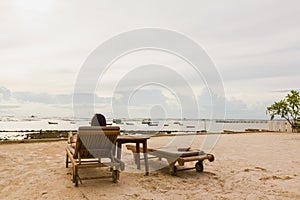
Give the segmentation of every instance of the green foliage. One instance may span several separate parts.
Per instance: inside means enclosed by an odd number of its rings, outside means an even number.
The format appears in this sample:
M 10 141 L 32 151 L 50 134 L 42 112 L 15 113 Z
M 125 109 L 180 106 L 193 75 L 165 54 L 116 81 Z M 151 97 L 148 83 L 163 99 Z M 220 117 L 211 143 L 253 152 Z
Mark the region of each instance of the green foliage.
M 270 116 L 270 119 L 273 120 L 276 115 L 280 116 L 280 117 L 285 119 L 293 126 L 298 124 L 298 122 L 300 115 L 300 96 L 298 91 L 293 90 L 284 98 L 286 99 L 281 100 L 278 102 L 276 102 L 267 108 L 267 114 L 271 115 Z

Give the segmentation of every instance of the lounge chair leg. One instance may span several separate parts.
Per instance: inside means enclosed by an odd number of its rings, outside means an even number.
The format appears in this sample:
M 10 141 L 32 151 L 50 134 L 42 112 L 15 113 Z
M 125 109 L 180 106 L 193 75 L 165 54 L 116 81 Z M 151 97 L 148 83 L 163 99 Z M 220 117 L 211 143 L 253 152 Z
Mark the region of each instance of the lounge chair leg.
M 173 162 L 169 160 L 168 159 L 169 166 L 170 174 L 174 176 L 177 174 L 177 167 L 175 165 L 176 161 L 174 162 L 173 160 Z
M 118 170 L 124 171 L 125 169 L 125 163 L 117 158 L 113 159 L 115 160 L 115 162 L 119 164 L 117 167 Z
M 78 176 L 75 176 L 75 187 L 78 187 Z
M 124 171 L 125 169 L 125 163 L 121 161 L 120 162 L 120 167 L 121 171 Z
M 74 171 L 72 174 L 72 182 L 75 183 L 75 178 L 76 180 L 75 176 Z
M 78 167 L 75 165 L 73 166 L 73 182 L 75 182 L 76 183 L 76 180 L 77 180 L 77 182 L 78 182 L 77 176 L 78 177 Z M 77 184 L 78 184 L 78 183 Z
M 75 165 L 73 169 L 73 180 L 74 178 L 73 182 L 75 182 L 75 186 L 77 187 L 78 186 L 78 182 L 79 180 L 82 185 L 82 182 L 78 174 L 78 166 Z
M 117 182 L 119 179 L 119 171 L 117 170 L 113 170 L 112 176 L 113 180 L 113 183 L 117 183 Z
M 79 176 L 77 174 L 75 177 L 75 186 L 78 187 L 78 182 L 79 180 L 82 185 L 82 182 Z
M 174 176 L 177 175 L 177 167 L 175 166 L 175 162 L 174 164 L 170 164 L 169 168 L 170 170 L 170 174 Z
M 66 153 L 66 168 L 68 168 L 68 164 L 69 160 L 68 159 L 68 155 Z

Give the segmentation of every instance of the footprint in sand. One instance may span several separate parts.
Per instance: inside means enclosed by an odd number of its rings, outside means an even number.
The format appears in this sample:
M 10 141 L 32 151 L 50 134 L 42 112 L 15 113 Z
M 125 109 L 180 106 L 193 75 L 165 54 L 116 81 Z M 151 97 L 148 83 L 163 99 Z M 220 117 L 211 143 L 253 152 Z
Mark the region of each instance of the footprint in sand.
M 256 171 L 257 170 L 264 171 L 268 171 L 265 169 L 260 167 L 256 167 L 253 169 L 246 168 L 245 167 L 244 172 Z
M 281 177 L 274 175 L 273 176 L 269 176 L 260 178 L 259 180 L 263 181 L 272 180 L 289 180 L 293 178 L 289 176 Z

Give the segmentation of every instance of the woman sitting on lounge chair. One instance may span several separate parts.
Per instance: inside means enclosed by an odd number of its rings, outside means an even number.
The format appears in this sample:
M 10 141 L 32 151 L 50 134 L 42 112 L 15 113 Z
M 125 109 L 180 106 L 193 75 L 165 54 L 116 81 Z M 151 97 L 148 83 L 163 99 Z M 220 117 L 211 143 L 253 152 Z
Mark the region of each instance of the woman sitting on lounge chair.
M 93 117 L 91 121 L 91 126 L 106 126 L 106 117 L 105 119 L 104 115 L 96 113 Z

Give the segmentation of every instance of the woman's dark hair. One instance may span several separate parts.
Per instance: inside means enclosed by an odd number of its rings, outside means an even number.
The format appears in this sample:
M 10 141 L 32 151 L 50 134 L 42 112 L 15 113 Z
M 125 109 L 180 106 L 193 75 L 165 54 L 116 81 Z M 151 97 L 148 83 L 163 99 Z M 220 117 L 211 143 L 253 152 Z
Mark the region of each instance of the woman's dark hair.
M 106 126 L 106 119 L 102 114 L 98 114 L 96 113 L 93 117 L 91 121 L 91 126 Z

